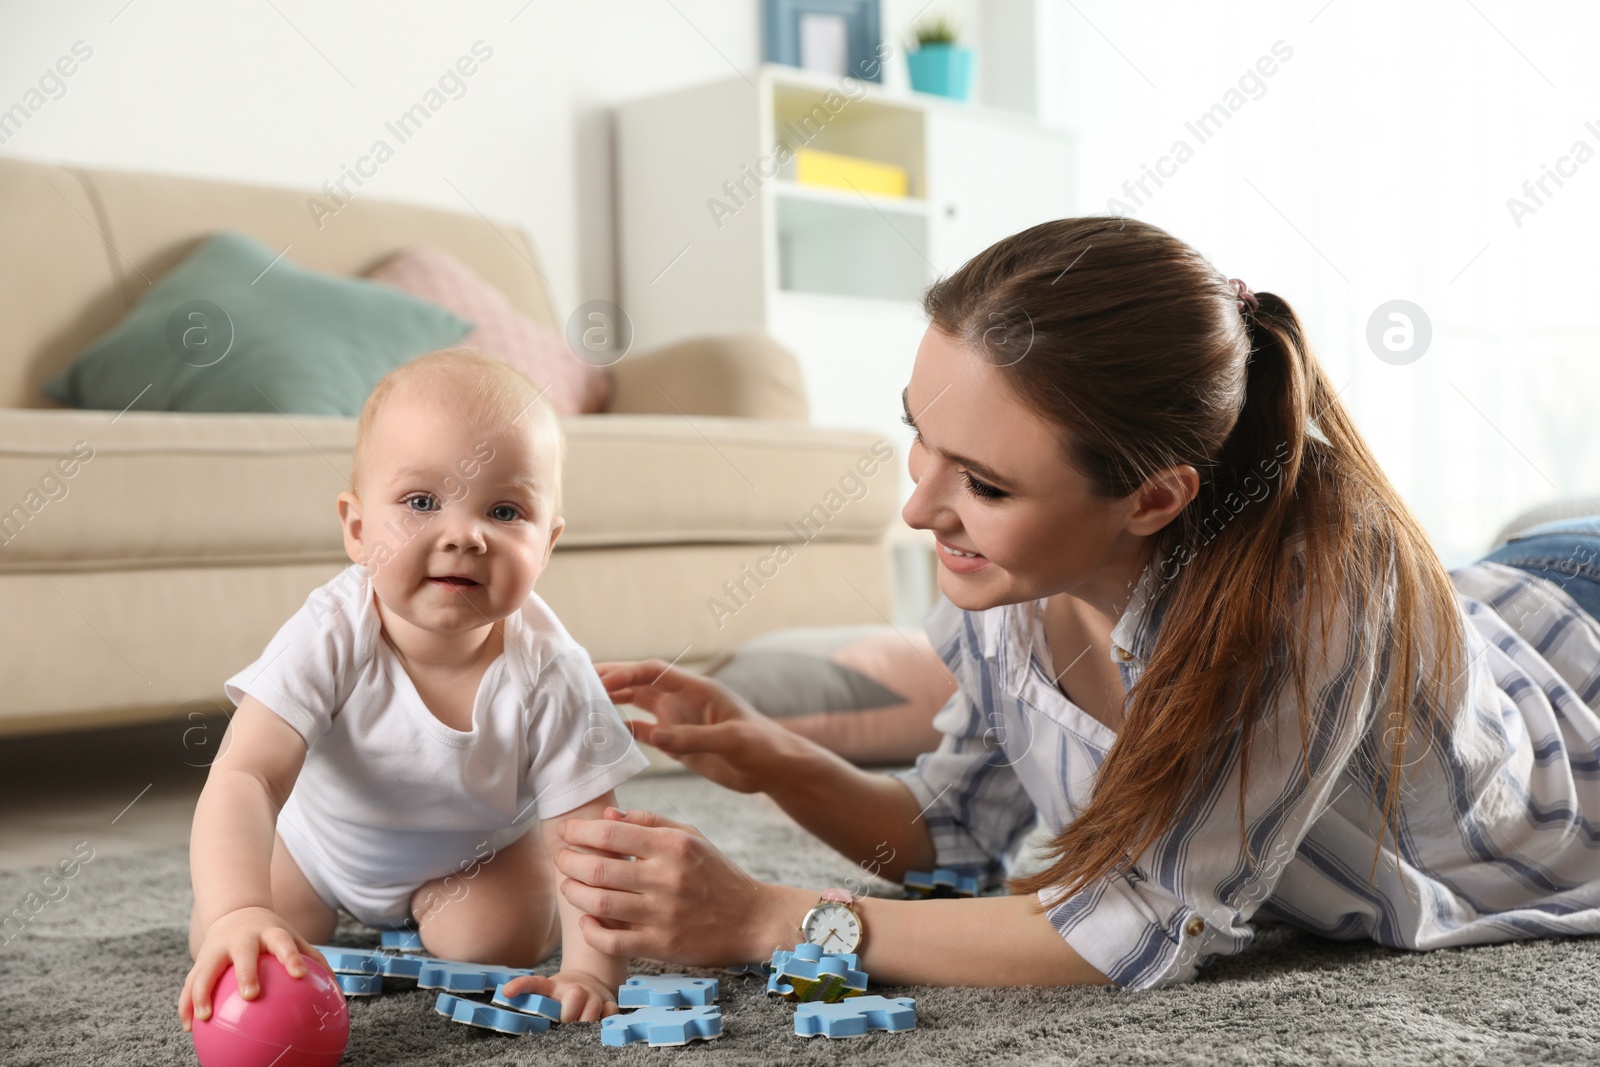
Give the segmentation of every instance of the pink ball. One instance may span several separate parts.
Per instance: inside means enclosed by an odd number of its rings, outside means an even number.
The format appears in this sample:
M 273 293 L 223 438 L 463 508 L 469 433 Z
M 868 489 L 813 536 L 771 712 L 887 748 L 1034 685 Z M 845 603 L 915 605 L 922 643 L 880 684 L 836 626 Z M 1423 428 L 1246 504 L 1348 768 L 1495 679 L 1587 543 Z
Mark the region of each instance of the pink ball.
M 211 1018 L 194 1020 L 192 1032 L 196 1054 L 202 1067 L 331 1067 L 340 1061 L 349 1037 L 349 1020 L 345 997 L 331 972 L 310 957 L 302 956 L 307 972 L 303 978 L 294 978 L 275 957 L 264 953 L 257 960 L 259 993 L 251 1001 L 239 996 L 234 968 L 230 965 L 219 978 L 213 993 Z

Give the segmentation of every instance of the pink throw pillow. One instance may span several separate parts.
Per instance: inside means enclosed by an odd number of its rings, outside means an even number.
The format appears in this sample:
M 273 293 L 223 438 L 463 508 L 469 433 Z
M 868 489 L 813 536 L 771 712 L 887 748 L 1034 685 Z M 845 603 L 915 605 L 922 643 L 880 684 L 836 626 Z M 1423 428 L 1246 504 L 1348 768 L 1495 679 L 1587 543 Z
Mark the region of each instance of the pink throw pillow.
M 573 354 L 560 334 L 517 310 L 504 295 L 449 252 L 430 246 L 415 246 L 401 250 L 368 273 L 368 278 L 434 303 L 474 323 L 476 328 L 458 343 L 463 347 L 472 347 L 516 367 L 546 391 L 544 395 L 558 415 L 590 414 L 605 411 L 611 397 L 612 383 L 606 368 L 593 366 Z

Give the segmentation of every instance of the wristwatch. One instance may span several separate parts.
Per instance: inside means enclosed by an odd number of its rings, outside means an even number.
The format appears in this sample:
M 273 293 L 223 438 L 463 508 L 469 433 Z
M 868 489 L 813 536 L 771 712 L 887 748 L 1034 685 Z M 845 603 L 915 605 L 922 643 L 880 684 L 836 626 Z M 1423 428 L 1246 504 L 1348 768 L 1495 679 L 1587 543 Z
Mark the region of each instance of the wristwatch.
M 855 906 L 856 898 L 847 890 L 831 888 L 823 891 L 817 904 L 808 911 L 801 923 L 800 930 L 804 942 L 819 945 L 827 954 L 857 954 L 864 940 L 864 924 L 860 913 Z

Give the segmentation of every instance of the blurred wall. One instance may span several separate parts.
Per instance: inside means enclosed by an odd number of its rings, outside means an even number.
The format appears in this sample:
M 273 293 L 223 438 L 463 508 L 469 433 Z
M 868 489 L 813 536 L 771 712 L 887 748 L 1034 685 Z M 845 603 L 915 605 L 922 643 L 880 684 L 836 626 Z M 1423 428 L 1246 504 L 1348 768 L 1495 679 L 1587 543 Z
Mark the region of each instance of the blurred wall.
M 20 157 L 315 188 L 340 181 L 355 194 L 427 203 L 516 222 L 533 234 L 562 315 L 584 300 L 615 296 L 610 107 L 620 101 L 713 80 L 751 75 L 761 60 L 761 5 L 755 0 L 508 0 L 454 4 L 344 0 L 336 4 L 291 0 L 122 0 L 60 5 L 0 1 L 0 152 Z M 950 12 L 979 40 L 975 3 L 888 0 L 883 6 L 883 32 L 897 43 L 918 13 Z M 427 119 L 401 128 L 400 117 L 422 103 Z M 889 84 L 905 84 L 904 63 L 888 64 Z M 393 155 L 379 164 L 373 149 L 385 140 Z

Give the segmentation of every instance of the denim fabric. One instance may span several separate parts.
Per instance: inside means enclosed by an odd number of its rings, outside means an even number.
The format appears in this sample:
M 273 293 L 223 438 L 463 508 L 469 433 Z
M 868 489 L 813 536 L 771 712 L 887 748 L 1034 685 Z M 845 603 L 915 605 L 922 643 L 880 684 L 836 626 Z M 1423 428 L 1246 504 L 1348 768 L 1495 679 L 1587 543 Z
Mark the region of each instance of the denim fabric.
M 1558 585 L 1590 616 L 1600 619 L 1600 515 L 1556 520 L 1525 529 L 1485 557 L 1481 561 L 1499 563 L 1520 569 Z

